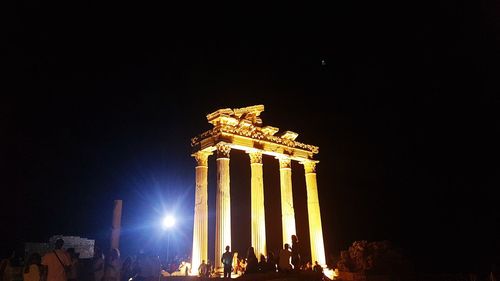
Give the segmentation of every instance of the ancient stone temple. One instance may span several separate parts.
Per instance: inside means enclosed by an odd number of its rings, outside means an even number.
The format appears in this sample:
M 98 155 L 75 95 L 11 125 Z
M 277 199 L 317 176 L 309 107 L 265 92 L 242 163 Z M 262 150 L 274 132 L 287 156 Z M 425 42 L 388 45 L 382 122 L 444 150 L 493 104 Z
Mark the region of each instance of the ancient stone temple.
M 307 192 L 307 201 L 309 228 L 311 245 L 311 259 L 322 264 L 326 264 L 315 168 L 318 162 L 312 157 L 320 151 L 317 146 L 301 143 L 295 140 L 299 134 L 289 131 L 278 134 L 279 128 L 268 126 L 263 126 L 260 115 L 264 110 L 263 104 L 235 109 L 220 109 L 206 116 L 213 128 L 192 139 L 191 144 L 194 150 L 193 156 L 196 160 L 196 182 L 192 261 L 192 268 L 197 269 L 202 260 L 208 260 L 208 186 L 207 182 L 208 170 L 208 157 L 215 154 L 217 170 L 215 254 L 215 268 L 222 268 L 221 257 L 226 245 L 231 245 L 231 235 L 230 164 L 230 150 L 236 149 L 245 151 L 248 155 L 251 168 L 251 241 L 258 257 L 262 254 L 267 256 L 266 242 L 263 173 L 262 154 L 274 156 L 279 162 L 282 215 L 283 243 L 291 243 L 291 235 L 296 234 L 295 217 L 293 203 L 291 161 L 297 161 L 304 166 Z

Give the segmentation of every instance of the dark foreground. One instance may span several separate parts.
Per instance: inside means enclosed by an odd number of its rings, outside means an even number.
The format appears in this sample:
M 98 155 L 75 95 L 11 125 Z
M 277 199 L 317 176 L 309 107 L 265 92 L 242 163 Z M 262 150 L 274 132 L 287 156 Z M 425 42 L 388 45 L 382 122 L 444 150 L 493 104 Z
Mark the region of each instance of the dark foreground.
M 264 281 L 313 281 L 330 280 L 322 274 L 314 272 L 299 272 L 297 273 L 284 274 L 282 273 L 259 273 L 247 275 L 243 275 L 240 277 L 234 279 L 236 280 L 241 280 Z M 162 277 L 162 281 L 172 281 L 183 280 L 185 281 L 190 280 L 195 280 L 199 281 L 204 280 L 219 280 L 219 278 L 202 278 L 194 276 L 171 276 L 163 278 Z

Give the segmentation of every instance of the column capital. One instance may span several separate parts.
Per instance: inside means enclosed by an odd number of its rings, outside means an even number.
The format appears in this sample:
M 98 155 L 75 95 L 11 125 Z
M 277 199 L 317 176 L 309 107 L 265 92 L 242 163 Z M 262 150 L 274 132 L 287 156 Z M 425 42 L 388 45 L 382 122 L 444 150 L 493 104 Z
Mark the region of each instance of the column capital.
M 230 156 L 231 147 L 226 143 L 222 142 L 218 142 L 216 146 L 217 154 L 217 158 L 229 158 Z
M 289 158 L 282 158 L 280 157 L 276 159 L 280 160 L 279 161 L 280 169 L 285 168 L 291 168 L 291 159 Z
M 253 164 L 262 164 L 262 152 L 256 151 L 247 151 L 247 152 L 249 155 L 250 159 L 250 163 Z
M 310 160 L 307 160 L 299 162 L 304 165 L 305 172 L 306 174 L 311 173 L 316 173 L 316 164 L 320 162 L 318 161 Z
M 197 163 L 197 166 L 208 166 L 208 157 L 214 153 L 211 152 L 203 151 L 199 151 L 194 153 L 190 156 L 194 157 Z

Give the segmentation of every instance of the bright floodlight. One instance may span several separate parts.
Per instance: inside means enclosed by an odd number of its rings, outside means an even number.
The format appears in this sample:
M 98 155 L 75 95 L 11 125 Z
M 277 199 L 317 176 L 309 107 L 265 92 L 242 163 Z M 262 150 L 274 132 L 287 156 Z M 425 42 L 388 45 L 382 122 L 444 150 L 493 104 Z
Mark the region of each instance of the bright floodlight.
M 162 224 L 163 228 L 166 229 L 173 227 L 175 224 L 175 218 L 173 216 L 169 215 L 167 216 L 163 219 Z

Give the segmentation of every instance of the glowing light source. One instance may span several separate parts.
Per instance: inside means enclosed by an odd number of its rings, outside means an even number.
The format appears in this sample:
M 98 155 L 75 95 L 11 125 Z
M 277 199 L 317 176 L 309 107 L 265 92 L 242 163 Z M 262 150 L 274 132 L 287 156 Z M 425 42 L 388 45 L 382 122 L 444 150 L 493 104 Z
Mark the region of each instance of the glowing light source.
M 163 218 L 162 225 L 163 229 L 168 229 L 174 226 L 176 222 L 174 217 L 170 215 L 168 215 Z
M 323 272 L 325 276 L 329 278 L 331 280 L 336 280 L 338 277 L 338 269 L 332 270 L 334 269 L 326 268 L 325 268 Z

